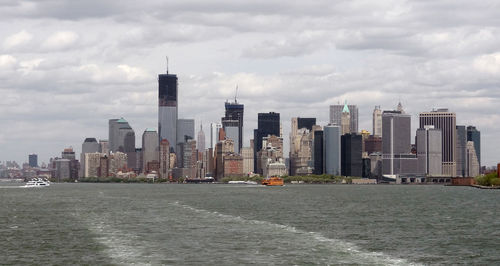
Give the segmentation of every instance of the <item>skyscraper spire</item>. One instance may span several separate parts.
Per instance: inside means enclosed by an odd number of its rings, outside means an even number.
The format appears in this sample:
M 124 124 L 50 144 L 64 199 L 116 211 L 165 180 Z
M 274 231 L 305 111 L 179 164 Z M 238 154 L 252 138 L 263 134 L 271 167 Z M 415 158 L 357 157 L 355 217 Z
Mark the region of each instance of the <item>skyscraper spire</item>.
M 343 111 L 341 112 L 345 113 L 349 113 L 350 112 L 347 104 L 347 100 L 345 100 L 344 105 Z

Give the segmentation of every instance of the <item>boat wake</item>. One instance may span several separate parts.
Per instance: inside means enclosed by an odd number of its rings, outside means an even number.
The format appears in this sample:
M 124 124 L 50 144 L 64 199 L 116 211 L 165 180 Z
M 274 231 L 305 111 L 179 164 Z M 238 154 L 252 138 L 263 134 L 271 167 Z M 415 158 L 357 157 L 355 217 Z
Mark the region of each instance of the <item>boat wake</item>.
M 396 258 L 380 252 L 372 252 L 363 250 L 355 244 L 342 240 L 329 238 L 317 232 L 308 232 L 289 225 L 284 225 L 260 220 L 246 219 L 242 217 L 219 213 L 219 212 L 196 208 L 179 202 L 173 202 L 171 205 L 220 220 L 227 222 L 247 225 L 251 227 L 257 227 L 259 233 L 266 229 L 270 232 L 281 231 L 282 234 L 275 237 L 293 238 L 287 241 L 289 245 L 296 246 L 298 250 L 306 250 L 308 256 L 313 256 L 319 260 L 320 264 L 326 263 L 350 264 L 380 265 L 419 265 L 400 258 Z M 323 251 L 321 255 L 311 254 L 317 251 Z M 320 256 L 327 256 L 324 258 L 317 258 Z

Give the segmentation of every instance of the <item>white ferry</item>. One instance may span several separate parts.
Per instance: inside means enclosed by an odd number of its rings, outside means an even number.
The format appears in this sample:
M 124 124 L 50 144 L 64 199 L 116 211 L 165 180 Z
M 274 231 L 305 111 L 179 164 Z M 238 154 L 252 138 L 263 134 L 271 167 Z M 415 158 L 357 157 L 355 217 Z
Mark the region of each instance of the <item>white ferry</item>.
M 50 182 L 48 180 L 44 180 L 40 178 L 34 178 L 26 183 L 24 187 L 45 187 L 50 186 Z

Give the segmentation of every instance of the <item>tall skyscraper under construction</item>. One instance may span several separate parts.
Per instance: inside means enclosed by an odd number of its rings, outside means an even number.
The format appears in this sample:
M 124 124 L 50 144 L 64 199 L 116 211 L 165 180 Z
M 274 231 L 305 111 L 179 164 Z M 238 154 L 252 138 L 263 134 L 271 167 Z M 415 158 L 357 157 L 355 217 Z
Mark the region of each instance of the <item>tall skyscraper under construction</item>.
M 169 148 L 175 150 L 177 142 L 177 132 L 178 110 L 178 80 L 177 75 L 173 74 L 169 74 L 167 68 L 167 73 L 158 75 L 159 110 L 158 111 L 158 123 L 159 135 L 160 141 L 165 139 L 171 144 Z
M 225 116 L 221 120 L 222 126 L 226 134 L 226 137 L 234 141 L 234 147 L 236 153 L 240 153 L 240 151 L 243 146 L 243 123 L 244 105 L 238 102 L 235 96 L 235 101 L 233 102 L 225 101 Z

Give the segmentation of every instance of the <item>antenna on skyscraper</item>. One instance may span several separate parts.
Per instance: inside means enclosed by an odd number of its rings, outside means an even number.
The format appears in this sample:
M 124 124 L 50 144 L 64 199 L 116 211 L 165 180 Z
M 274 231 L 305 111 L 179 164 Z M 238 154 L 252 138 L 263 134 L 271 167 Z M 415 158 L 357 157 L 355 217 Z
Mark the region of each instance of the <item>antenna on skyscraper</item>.
M 166 57 L 166 61 L 167 65 L 166 66 L 166 72 L 168 75 L 169 71 L 169 59 L 167 55 Z
M 237 98 L 238 88 L 238 84 L 236 84 L 235 95 L 235 103 L 237 103 Z

